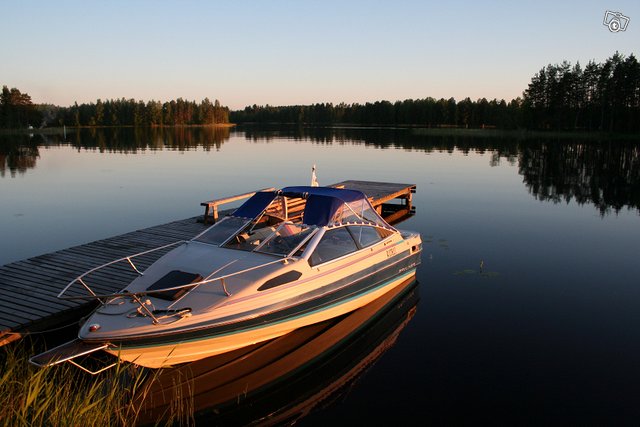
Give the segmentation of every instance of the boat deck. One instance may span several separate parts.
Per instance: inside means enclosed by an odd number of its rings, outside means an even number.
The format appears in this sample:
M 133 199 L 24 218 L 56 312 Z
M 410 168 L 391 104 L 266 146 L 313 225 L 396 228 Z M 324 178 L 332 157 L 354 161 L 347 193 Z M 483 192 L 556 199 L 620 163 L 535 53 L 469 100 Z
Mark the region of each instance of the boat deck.
M 94 305 L 84 302 L 57 299 L 57 295 L 67 283 L 86 271 L 110 261 L 171 243 L 192 238 L 209 226 L 197 220 L 203 217 L 197 216 L 127 233 L 0 266 L 0 346 L 22 337 L 25 333 L 43 331 L 73 322 L 92 309 Z M 374 206 L 382 213 L 382 206 L 393 199 L 401 199 L 404 207 L 411 208 L 411 194 L 415 191 L 416 185 L 347 180 L 333 185 L 346 188 L 359 190 L 367 195 Z M 108 275 L 97 275 L 91 282 L 91 287 L 105 293 L 116 292 L 135 277 L 135 273 L 124 265 L 111 271 Z M 136 258 L 136 265 L 142 269 L 146 268 L 171 248 Z

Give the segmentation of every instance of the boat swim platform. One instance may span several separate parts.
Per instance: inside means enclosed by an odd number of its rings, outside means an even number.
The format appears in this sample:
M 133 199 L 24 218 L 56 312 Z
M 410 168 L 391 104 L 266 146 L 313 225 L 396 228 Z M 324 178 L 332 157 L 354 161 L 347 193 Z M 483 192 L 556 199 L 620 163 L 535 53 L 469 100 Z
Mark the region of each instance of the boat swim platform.
M 57 295 L 69 282 L 91 269 L 112 261 L 182 240 L 189 240 L 206 229 L 213 218 L 206 218 L 213 212 L 212 203 L 217 207 L 229 202 L 239 200 L 238 195 L 201 203 L 206 207 L 205 217 L 199 216 L 171 222 L 68 248 L 0 266 L 0 346 L 32 334 L 72 325 L 96 306 L 95 302 L 58 299 Z M 410 184 L 347 180 L 331 186 L 362 191 L 388 222 L 397 223 L 412 212 L 412 195 L 416 190 L 416 185 Z M 115 293 L 138 276 L 125 262 L 111 266 L 106 270 L 92 274 L 90 283 L 92 288 L 102 294 Z M 142 271 L 173 248 L 173 246 L 134 258 L 136 266 Z M 401 205 L 391 205 L 387 203 L 398 198 Z M 244 198 L 250 197 L 254 192 L 243 194 Z M 234 210 L 230 209 L 220 213 L 227 214 Z M 392 206 L 402 207 L 402 209 L 388 208 Z

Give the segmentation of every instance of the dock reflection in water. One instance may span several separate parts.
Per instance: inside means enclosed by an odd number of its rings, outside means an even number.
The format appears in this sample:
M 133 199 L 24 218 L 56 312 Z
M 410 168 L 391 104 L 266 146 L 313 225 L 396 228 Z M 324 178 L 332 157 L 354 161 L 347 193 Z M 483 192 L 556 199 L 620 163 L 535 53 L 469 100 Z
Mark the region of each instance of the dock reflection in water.
M 400 333 L 414 316 L 419 297 L 417 281 L 409 280 L 370 304 L 339 318 L 302 328 L 280 338 L 174 368 L 161 370 L 148 384 L 139 419 L 143 424 L 160 421 L 176 407 L 193 409 L 197 421 L 217 425 L 275 424 L 292 423 L 313 411 L 328 405 L 348 390 L 368 368 L 372 366 L 396 341 Z

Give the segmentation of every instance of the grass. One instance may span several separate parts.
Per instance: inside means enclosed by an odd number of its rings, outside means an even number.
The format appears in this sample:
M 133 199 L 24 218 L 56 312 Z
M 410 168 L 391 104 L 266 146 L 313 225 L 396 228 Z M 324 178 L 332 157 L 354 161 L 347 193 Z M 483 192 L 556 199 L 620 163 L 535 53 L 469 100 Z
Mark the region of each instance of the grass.
M 139 419 L 142 404 L 148 396 L 150 388 L 159 372 L 143 369 L 130 364 L 122 363 L 96 376 L 92 376 L 67 363 L 47 368 L 38 368 L 28 363 L 28 359 L 33 353 L 30 348 L 22 343 L 0 347 L 0 426 L 25 426 L 40 425 L 73 426 L 90 425 L 94 426 L 135 425 Z M 170 408 L 170 412 L 161 414 L 164 419 L 156 424 L 176 424 L 186 425 L 193 424 L 192 406 L 186 398 L 187 403 Z M 184 396 L 176 396 L 175 402 L 185 402 Z

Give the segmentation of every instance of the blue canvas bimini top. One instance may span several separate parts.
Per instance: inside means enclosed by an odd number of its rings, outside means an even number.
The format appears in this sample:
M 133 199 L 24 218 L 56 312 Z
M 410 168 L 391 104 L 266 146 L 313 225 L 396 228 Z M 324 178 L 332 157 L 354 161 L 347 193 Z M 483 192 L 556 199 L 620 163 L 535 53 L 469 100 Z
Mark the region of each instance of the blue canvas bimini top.
M 262 213 L 269 205 L 277 195 L 277 191 L 269 191 L 267 192 L 257 192 L 238 208 L 231 216 L 249 218 L 254 218 Z
M 285 196 L 294 197 L 302 197 L 307 194 L 307 197 L 316 195 L 336 198 L 346 203 L 352 202 L 367 198 L 362 192 L 356 190 L 342 189 L 327 187 L 296 186 L 291 187 L 286 187 L 281 190 Z
M 303 198 L 307 200 L 303 216 L 303 223 L 308 225 L 325 226 L 330 222 L 338 210 L 342 207 L 344 203 L 349 203 L 361 200 L 366 200 L 366 196 L 361 191 L 325 187 L 295 186 L 293 187 L 286 187 L 279 191 L 263 192 L 259 192 L 255 194 L 236 210 L 232 215 L 236 217 L 253 218 L 261 214 L 278 195 L 282 195 L 286 197 L 296 197 Z

